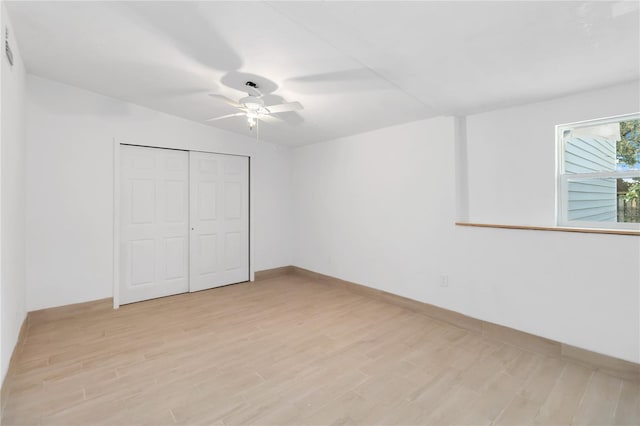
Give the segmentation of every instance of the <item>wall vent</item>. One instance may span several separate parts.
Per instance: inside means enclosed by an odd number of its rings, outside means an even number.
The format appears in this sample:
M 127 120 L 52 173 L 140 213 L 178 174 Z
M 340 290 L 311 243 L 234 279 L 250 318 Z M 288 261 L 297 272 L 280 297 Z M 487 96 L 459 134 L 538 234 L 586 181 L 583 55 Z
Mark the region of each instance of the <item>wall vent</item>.
M 5 52 L 10 65 L 13 66 L 13 54 L 10 47 L 9 42 L 9 31 L 7 27 L 5 29 Z

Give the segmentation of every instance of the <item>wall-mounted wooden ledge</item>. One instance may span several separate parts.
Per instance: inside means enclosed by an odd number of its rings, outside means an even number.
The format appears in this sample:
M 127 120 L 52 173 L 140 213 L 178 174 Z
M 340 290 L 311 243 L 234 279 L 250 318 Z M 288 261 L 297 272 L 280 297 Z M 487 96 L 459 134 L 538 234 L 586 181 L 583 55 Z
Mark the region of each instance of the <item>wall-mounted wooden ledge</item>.
M 455 222 L 457 226 L 479 227 L 490 228 L 509 229 L 526 230 L 549 231 L 562 232 L 585 233 L 605 234 L 616 235 L 623 235 L 640 236 L 640 231 L 636 230 L 626 230 L 622 229 L 618 230 L 593 228 L 566 227 L 556 226 L 548 226 L 550 227 L 538 226 L 510 225 L 496 224 L 473 223 L 465 222 Z

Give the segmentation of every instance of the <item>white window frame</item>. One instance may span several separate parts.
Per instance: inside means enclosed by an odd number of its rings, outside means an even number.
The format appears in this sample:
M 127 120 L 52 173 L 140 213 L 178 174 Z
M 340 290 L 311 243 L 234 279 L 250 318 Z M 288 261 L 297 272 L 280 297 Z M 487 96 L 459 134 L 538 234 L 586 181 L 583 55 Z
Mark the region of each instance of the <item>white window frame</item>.
M 563 135 L 566 130 L 630 120 L 640 119 L 640 112 L 615 116 L 598 119 L 562 124 L 556 126 L 556 140 L 557 154 L 556 158 L 557 182 L 556 192 L 557 222 L 558 226 L 569 227 L 604 229 L 611 229 L 615 230 L 622 229 L 640 230 L 640 223 L 629 223 L 568 220 L 567 216 L 568 200 L 568 181 L 572 180 L 602 178 L 626 178 L 635 177 L 640 178 L 640 170 L 632 171 L 611 171 L 584 173 L 565 173 L 565 141 Z

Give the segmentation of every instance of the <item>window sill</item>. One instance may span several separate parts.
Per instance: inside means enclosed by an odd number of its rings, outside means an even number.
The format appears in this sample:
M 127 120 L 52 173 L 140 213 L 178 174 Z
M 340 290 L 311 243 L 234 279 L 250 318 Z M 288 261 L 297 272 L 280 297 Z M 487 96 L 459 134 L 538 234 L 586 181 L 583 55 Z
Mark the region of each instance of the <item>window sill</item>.
M 563 232 L 586 233 L 602 234 L 640 236 L 640 231 L 636 230 L 619 229 L 619 230 L 610 229 L 588 228 L 571 227 L 551 226 L 548 227 L 538 226 L 508 225 L 496 224 L 487 224 L 463 222 L 456 222 L 456 226 L 480 227 L 489 228 L 509 229 L 528 230 L 548 231 Z

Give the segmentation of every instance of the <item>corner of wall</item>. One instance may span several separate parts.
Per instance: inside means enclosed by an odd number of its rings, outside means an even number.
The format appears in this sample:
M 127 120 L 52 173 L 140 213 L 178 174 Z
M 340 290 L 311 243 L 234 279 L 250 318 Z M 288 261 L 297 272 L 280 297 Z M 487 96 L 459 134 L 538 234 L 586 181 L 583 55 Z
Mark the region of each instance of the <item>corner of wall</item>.
M 456 182 L 455 186 L 456 190 L 456 222 L 466 222 L 469 218 L 468 182 L 467 166 L 468 168 L 467 155 L 467 138 L 466 117 L 457 115 L 454 119 L 454 167 Z
M 0 16 L 3 51 L 0 60 L 1 64 L 0 79 L 0 123 L 2 121 L 0 149 L 0 172 L 1 176 L 0 195 L 0 279 L 2 283 L 0 290 L 1 340 L 0 354 L 1 380 L 6 376 L 11 356 L 17 343 L 20 331 L 26 317 L 25 254 L 25 193 L 26 177 L 25 148 L 26 139 L 25 110 L 24 102 L 26 73 L 5 4 L 2 1 Z M 13 65 L 10 65 L 7 57 L 4 53 L 5 32 L 8 27 L 9 33 L 9 41 L 13 56 Z

